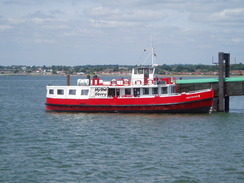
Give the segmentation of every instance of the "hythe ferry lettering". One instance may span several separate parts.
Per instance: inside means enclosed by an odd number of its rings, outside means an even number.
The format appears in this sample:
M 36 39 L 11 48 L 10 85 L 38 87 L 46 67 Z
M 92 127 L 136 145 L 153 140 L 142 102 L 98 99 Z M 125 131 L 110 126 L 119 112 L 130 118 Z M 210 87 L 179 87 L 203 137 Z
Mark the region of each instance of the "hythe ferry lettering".
M 95 96 L 104 97 L 106 97 L 106 94 L 104 93 L 95 93 Z
M 107 88 L 95 88 L 95 92 L 107 92 Z

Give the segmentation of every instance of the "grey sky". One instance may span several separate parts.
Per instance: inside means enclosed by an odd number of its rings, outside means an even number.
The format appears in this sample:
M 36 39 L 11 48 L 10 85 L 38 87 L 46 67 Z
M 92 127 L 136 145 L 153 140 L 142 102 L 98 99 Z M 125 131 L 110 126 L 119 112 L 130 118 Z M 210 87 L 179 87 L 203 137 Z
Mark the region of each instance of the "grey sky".
M 0 65 L 70 65 L 103 64 L 137 64 L 141 54 L 145 48 L 150 47 L 152 38 L 156 51 L 158 64 L 211 64 L 213 55 L 216 62 L 218 52 L 227 52 L 231 54 L 231 63 L 235 61 L 244 63 L 244 0 L 238 0 L 121 0 L 4 0 L 0 0 Z

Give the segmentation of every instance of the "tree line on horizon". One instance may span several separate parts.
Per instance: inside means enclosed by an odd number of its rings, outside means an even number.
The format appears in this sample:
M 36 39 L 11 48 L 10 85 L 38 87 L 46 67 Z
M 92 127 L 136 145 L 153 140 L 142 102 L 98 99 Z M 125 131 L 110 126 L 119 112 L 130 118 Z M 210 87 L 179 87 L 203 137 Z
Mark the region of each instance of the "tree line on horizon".
M 47 65 L 39 66 L 33 66 L 17 65 L 13 65 L 11 66 L 0 66 L 0 71 L 6 70 L 10 70 L 14 73 L 17 73 L 21 71 L 25 71 L 27 73 L 31 73 L 40 70 L 44 71 L 44 70 L 53 72 L 51 73 L 53 74 L 57 74 L 57 71 L 62 71 L 68 73 L 66 74 L 80 73 L 89 74 L 93 73 L 98 72 L 108 71 L 112 73 L 115 72 L 120 72 L 131 71 L 132 68 L 137 67 L 139 66 L 137 65 L 89 65 L 67 66 L 59 65 L 45 66 Z M 168 72 L 194 72 L 198 71 L 205 72 L 213 72 L 218 71 L 218 67 L 217 65 L 189 64 L 178 64 L 170 65 L 162 64 L 164 65 L 159 65 L 157 68 L 157 73 L 160 74 L 164 74 Z M 238 64 L 231 64 L 231 70 L 244 70 L 244 64 L 240 63 Z

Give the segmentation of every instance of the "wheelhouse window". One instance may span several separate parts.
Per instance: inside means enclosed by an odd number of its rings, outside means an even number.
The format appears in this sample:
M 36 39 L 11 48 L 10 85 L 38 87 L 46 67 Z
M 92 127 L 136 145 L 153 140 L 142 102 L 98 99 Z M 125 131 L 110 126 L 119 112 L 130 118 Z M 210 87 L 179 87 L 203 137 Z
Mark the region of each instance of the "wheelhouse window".
M 139 68 L 138 71 L 139 74 L 143 74 L 143 68 Z
M 49 94 L 54 94 L 54 89 L 49 89 Z
M 81 90 L 81 95 L 88 95 L 89 90 L 88 89 L 85 89 Z
M 149 88 L 143 88 L 143 94 L 145 95 L 149 94 Z
M 62 89 L 58 89 L 57 92 L 58 95 L 64 95 L 64 90 Z
M 152 94 L 158 94 L 158 88 L 152 88 Z
M 131 95 L 131 89 L 130 88 L 126 88 L 125 91 L 125 95 Z
M 162 87 L 161 90 L 161 94 L 167 94 L 167 87 Z
M 69 95 L 76 95 L 76 90 L 74 89 L 70 89 L 69 91 Z

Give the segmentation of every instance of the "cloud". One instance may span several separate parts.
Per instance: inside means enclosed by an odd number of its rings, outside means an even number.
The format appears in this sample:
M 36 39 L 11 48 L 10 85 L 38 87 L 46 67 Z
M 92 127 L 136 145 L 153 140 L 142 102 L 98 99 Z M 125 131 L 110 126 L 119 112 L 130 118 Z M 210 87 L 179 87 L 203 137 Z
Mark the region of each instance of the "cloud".
M 65 24 L 61 24 L 58 22 L 55 24 L 50 24 L 41 26 L 41 28 L 43 28 L 45 30 L 65 30 L 69 28 L 69 26 Z
M 102 20 L 95 20 L 91 19 L 90 22 L 93 27 L 100 28 L 111 28 L 126 27 L 133 27 L 138 25 L 138 23 L 130 22 L 122 21 L 118 21 Z
M 13 29 L 13 27 L 9 25 L 0 25 L 0 31 L 5 31 L 11 29 Z
M 32 17 L 45 18 L 51 18 L 49 19 L 57 17 L 54 15 L 60 16 L 58 15 L 62 15 L 64 14 L 61 10 L 57 10 L 57 9 L 54 10 L 50 9 L 52 10 L 46 9 L 41 9 L 43 10 L 39 10 L 32 12 L 28 13 L 27 17 L 32 18 Z
M 6 21 L 11 24 L 21 24 L 26 22 L 26 19 L 22 18 L 7 18 Z
M 65 14 L 63 10 L 57 9 L 53 10 L 51 10 L 50 13 L 54 15 L 61 15 Z
M 35 41 L 34 39 L 35 43 L 41 44 L 45 43 L 43 44 L 52 44 L 56 43 L 56 41 L 52 39 L 35 39 Z
M 13 0 L 12 0 L 4 0 L 2 3 L 6 5 L 25 5 L 29 2 L 27 1 Z
M 232 41 L 236 43 L 244 42 L 244 39 L 239 37 L 235 37 L 237 38 L 232 38 Z
M 122 9 L 117 9 L 119 8 L 114 9 L 103 7 L 97 7 L 92 9 L 91 8 L 90 12 L 86 12 L 88 15 L 98 19 L 114 20 L 127 21 L 153 21 L 165 18 L 166 16 L 166 14 L 165 13 L 161 11 L 157 11 L 141 9 L 132 9 L 128 10 Z
M 244 8 L 236 8 L 234 9 L 225 9 L 219 12 L 211 14 L 208 18 L 208 20 L 212 23 L 216 25 L 232 26 L 237 25 L 235 26 L 244 25 Z
M 41 24 L 45 23 L 46 22 L 50 22 L 53 20 L 49 18 L 43 18 L 33 17 L 35 18 L 31 18 L 30 20 L 32 23 Z
M 98 0 L 94 1 L 84 0 L 73 0 L 69 1 L 63 0 L 4 0 L 0 2 L 0 35 L 5 38 L 1 40 L 1 45 L 7 45 L 10 51 L 14 45 L 22 44 L 23 50 L 28 50 L 25 46 L 34 50 L 33 52 L 37 53 L 47 49 L 47 44 L 58 53 L 76 55 L 78 61 L 82 55 L 84 60 L 92 58 L 83 55 L 90 55 L 95 53 L 104 57 L 94 58 L 105 64 L 114 62 L 114 58 L 118 58 L 118 62 L 123 62 L 119 55 L 121 50 L 124 50 L 128 55 L 127 63 L 131 63 L 134 52 L 150 44 L 151 37 L 153 37 L 159 56 L 164 55 L 164 59 L 168 60 L 172 63 L 178 62 L 183 62 L 184 58 L 192 58 L 184 62 L 197 62 L 201 56 L 206 57 L 216 52 L 224 50 L 231 51 L 238 55 L 243 55 L 244 13 L 243 0 L 208 0 L 204 1 L 196 0 L 115 0 Z M 9 55 L 9 60 L 11 60 L 11 53 L 0 49 L 0 54 Z M 69 55 L 63 55 L 59 60 L 65 64 L 64 58 L 69 58 Z M 81 54 L 81 50 L 87 50 Z M 110 51 L 107 53 L 108 47 Z

